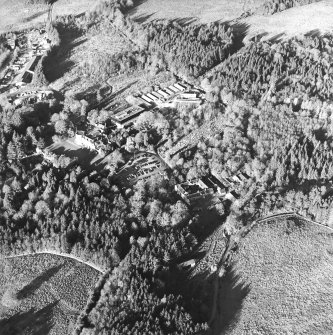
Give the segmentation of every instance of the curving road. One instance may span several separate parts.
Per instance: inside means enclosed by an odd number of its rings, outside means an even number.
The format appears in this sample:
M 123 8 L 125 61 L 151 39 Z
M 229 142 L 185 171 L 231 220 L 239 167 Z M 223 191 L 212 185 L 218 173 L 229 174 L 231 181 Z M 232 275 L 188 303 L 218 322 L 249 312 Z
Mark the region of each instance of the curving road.
M 1 259 L 9 259 L 23 256 L 27 256 L 39 254 L 49 254 L 58 256 L 71 259 L 77 261 L 95 269 L 96 270 L 101 273 L 105 273 L 105 269 L 103 269 L 100 267 L 90 262 L 86 261 L 83 260 L 73 255 L 49 250 L 44 250 L 46 251 L 38 251 L 30 253 L 23 253 L 10 256 L 1 257 Z
M 251 226 L 251 228 L 256 224 L 261 223 L 275 219 L 296 218 L 303 221 L 304 221 L 326 228 L 332 231 L 333 231 L 333 228 L 323 224 L 309 219 L 294 211 L 290 211 L 292 212 L 287 212 L 275 214 L 265 217 L 261 219 L 256 220 Z

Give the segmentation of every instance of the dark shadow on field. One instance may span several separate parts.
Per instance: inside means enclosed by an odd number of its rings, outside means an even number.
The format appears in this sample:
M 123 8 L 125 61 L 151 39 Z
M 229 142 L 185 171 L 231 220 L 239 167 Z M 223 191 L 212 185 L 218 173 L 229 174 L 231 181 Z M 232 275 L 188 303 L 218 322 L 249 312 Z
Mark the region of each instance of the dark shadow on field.
M 269 42 L 274 43 L 280 43 L 282 41 L 282 37 L 286 34 L 284 33 L 280 33 L 278 34 L 277 34 L 271 38 L 270 37 Z
M 321 37 L 322 34 L 320 30 L 318 29 L 314 29 L 310 31 L 305 34 L 306 37 Z
M 58 302 L 54 302 L 37 311 L 33 309 L 25 312 L 18 313 L 6 319 L 0 320 L 0 335 L 21 335 L 25 334 L 42 335 L 48 335 L 54 325 L 52 320 L 53 314 L 53 310 L 56 306 Z
M 57 273 L 62 267 L 62 265 L 57 265 L 45 271 L 40 275 L 35 278 L 27 285 L 22 288 L 17 294 L 17 299 L 19 300 L 27 298 L 33 294 L 43 283 L 47 281 Z
M 141 24 L 146 23 L 152 16 L 156 14 L 156 12 L 149 14 L 142 14 L 133 18 L 134 21 Z
M 23 19 L 23 21 L 22 19 L 23 23 L 28 23 L 37 18 L 47 13 L 48 11 L 48 9 L 44 10 L 43 10 L 36 13 L 28 17 Z
M 135 80 L 119 90 L 106 97 L 95 105 L 90 108 L 90 110 L 93 109 L 100 109 L 105 108 L 116 98 L 138 82 L 138 80 Z
M 180 18 L 172 20 L 173 23 L 176 23 L 183 27 L 185 27 L 194 23 L 196 23 L 198 22 L 198 18 L 194 17 L 187 17 L 183 18 Z
M 122 12 L 125 14 L 127 14 L 131 16 L 135 15 L 138 11 L 137 7 L 138 7 L 144 3 L 148 1 L 149 0 L 133 0 L 133 6 L 130 8 L 126 9 L 122 9 Z
M 235 53 L 243 47 L 244 45 L 243 41 L 247 34 L 250 26 L 249 25 L 249 24 L 238 22 L 235 23 L 225 22 L 225 24 L 230 26 L 232 28 L 234 35 L 234 37 L 233 44 L 231 53 Z
M 82 148 L 74 150 L 68 149 L 63 146 L 62 146 L 55 149 L 51 149 L 52 151 L 58 155 L 64 155 L 70 157 L 77 157 L 81 166 L 86 170 L 88 171 L 95 170 L 100 171 L 104 169 L 107 164 L 108 163 L 101 163 L 104 159 L 104 157 L 97 160 L 92 163 L 92 162 L 96 157 L 97 153 L 95 153 L 86 148 Z
M 243 304 L 244 300 L 250 292 L 250 288 L 249 284 L 245 283 L 239 275 L 234 271 L 233 267 L 231 267 L 220 281 L 219 286 L 217 301 L 217 308 L 215 320 L 213 322 L 212 326 L 214 334 L 224 334 L 227 330 L 232 328 L 233 326 L 239 319 Z
M 263 32 L 263 33 L 258 34 L 254 36 L 250 39 L 250 41 L 257 42 L 261 41 L 264 37 L 268 35 L 268 33 L 267 32 Z
M 70 56 L 74 49 L 86 42 L 87 38 L 77 39 L 82 36 L 82 32 L 77 27 L 73 26 L 67 26 L 63 24 L 58 24 L 57 28 L 59 32 L 60 40 L 60 45 L 50 51 L 44 62 L 45 70 L 45 75 L 49 82 L 52 82 L 60 78 L 76 64 L 70 60 Z

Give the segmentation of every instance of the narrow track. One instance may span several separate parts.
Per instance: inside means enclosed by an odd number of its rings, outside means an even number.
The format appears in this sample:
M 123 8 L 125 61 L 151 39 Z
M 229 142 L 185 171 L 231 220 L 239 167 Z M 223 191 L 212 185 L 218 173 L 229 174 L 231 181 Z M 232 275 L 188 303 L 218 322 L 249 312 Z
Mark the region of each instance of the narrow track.
M 93 268 L 99 272 L 104 274 L 105 270 L 98 266 L 90 262 L 85 261 L 73 255 L 64 253 L 57 252 L 55 251 L 46 250 L 44 251 L 38 251 L 31 253 L 22 253 L 15 255 L 2 257 L 2 259 L 9 259 L 18 257 L 35 255 L 42 254 L 47 254 L 54 255 L 75 260 L 88 266 Z

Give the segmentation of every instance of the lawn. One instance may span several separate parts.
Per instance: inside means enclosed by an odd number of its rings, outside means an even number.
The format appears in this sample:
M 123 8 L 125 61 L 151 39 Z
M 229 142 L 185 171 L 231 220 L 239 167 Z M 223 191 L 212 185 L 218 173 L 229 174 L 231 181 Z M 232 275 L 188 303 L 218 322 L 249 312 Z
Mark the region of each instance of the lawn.
M 282 334 L 331 334 L 333 325 L 333 288 L 332 284 L 333 276 L 333 234 L 326 228 L 307 223 L 303 224 L 288 220 L 270 223 L 255 227 L 246 237 L 242 239 L 237 252 L 233 257 L 232 267 L 220 286 L 219 305 L 220 314 L 215 326 L 215 334 L 273 334 L 277 335 Z
M 59 155 L 64 155 L 71 158 L 77 158 L 80 165 L 85 169 L 91 170 L 95 170 L 99 171 L 104 169 L 108 162 L 108 156 L 104 157 L 95 152 L 89 150 L 78 145 L 71 139 L 67 139 L 50 145 L 47 149 Z
M 15 334 L 47 334 L 66 335 L 71 333 L 80 312 L 84 307 L 91 291 L 98 279 L 100 273 L 94 269 L 77 261 L 58 256 L 46 254 L 20 256 L 0 261 L 0 335 Z

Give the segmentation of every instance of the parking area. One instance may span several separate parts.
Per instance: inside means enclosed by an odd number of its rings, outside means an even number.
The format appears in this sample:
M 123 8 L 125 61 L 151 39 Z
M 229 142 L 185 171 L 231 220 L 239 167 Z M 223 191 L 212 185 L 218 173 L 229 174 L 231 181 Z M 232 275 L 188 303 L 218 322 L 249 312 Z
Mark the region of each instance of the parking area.
M 134 154 L 130 160 L 118 171 L 116 178 L 120 183 L 120 184 L 129 185 L 135 184 L 138 180 L 144 180 L 149 178 L 154 175 L 158 175 L 162 178 L 167 178 L 166 170 L 167 166 L 165 164 L 157 155 L 150 153 L 142 153 Z

